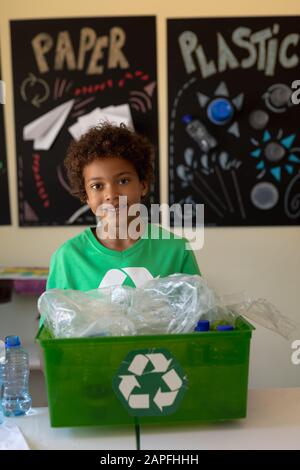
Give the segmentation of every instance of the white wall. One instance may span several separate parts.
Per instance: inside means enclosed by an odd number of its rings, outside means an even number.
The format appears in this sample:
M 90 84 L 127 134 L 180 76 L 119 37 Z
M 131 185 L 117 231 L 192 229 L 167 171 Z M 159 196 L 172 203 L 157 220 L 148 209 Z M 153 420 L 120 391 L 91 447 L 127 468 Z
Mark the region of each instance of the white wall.
M 158 39 L 159 109 L 160 135 L 161 174 L 161 201 L 167 203 L 167 124 L 166 17 L 234 16 L 261 15 L 300 15 L 300 0 L 250 0 L 241 2 L 237 0 L 222 0 L 178 2 L 174 0 L 141 0 L 101 2 L 97 0 L 87 0 L 83 3 L 66 0 L 53 0 L 49 2 L 38 0 L 1 0 L 0 28 L 1 43 L 2 74 L 7 86 L 7 103 L 5 107 L 5 114 L 11 206 L 13 223 L 11 227 L 0 227 L 0 265 L 13 266 L 44 266 L 48 264 L 51 253 L 64 241 L 78 233 L 82 228 L 69 227 L 57 228 L 19 228 L 17 224 L 17 199 L 13 108 L 11 54 L 9 31 L 9 20 L 14 19 L 83 16 L 128 15 L 152 14 L 157 15 Z M 295 319 L 299 318 L 299 305 L 300 228 L 296 227 L 262 228 L 210 228 L 205 230 L 205 244 L 203 249 L 196 254 L 202 272 L 219 293 L 229 293 L 246 289 L 252 298 L 263 297 L 271 301 L 287 316 Z M 255 387 L 280 386 L 300 386 L 300 366 L 291 365 L 291 342 L 258 326 L 253 336 L 251 357 L 250 386 Z M 6 318 L 29 322 L 33 321 L 35 305 L 34 298 L 25 302 L 21 302 L 0 306 L 0 337 L 7 328 Z M 22 326 L 16 324 L 13 328 L 17 331 Z

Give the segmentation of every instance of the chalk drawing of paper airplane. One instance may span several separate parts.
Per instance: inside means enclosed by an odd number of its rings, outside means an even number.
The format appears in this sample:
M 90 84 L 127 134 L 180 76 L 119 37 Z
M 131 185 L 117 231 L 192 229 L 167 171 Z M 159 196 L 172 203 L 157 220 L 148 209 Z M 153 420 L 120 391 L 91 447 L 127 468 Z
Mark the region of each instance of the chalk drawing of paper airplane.
M 69 127 L 68 129 L 72 136 L 75 140 L 79 140 L 81 136 L 85 133 L 92 127 L 96 126 L 100 122 L 101 116 L 100 111 L 100 107 L 93 109 L 91 112 L 84 115 L 77 119 L 76 123 Z
M 93 111 L 78 118 L 78 122 L 80 125 L 82 132 L 83 133 L 87 132 L 90 128 L 98 124 L 102 121 L 108 121 L 116 125 L 120 125 L 122 122 L 128 126 L 132 124 L 132 120 L 129 106 L 125 104 L 126 105 L 115 106 L 111 106 L 104 108 L 95 108 Z
M 62 128 L 72 108 L 75 101 L 76 100 L 72 99 L 50 111 L 26 125 L 23 129 L 23 140 L 33 140 L 34 142 L 33 148 L 36 150 L 49 150 L 55 139 Z
M 108 121 L 116 125 L 120 125 L 122 123 L 126 124 L 129 127 L 133 128 L 133 123 L 129 105 L 127 104 L 116 106 L 109 106 L 105 108 L 101 108 L 97 107 L 90 112 L 78 118 L 77 122 L 68 128 L 69 131 L 75 140 L 79 140 L 79 138 L 91 128 L 98 125 L 102 121 Z
M 89 113 L 79 117 L 77 120 L 80 126 L 82 134 L 86 133 L 90 128 L 96 126 L 101 120 L 101 112 L 99 107 L 98 107 L 94 109 Z
M 121 105 L 115 106 L 111 106 L 104 108 L 101 109 L 102 117 L 102 119 L 106 119 L 111 121 L 112 123 L 113 121 L 115 116 L 115 122 L 122 122 L 133 129 L 133 123 L 130 108 L 128 104 L 123 104 Z
M 100 113 L 100 108 L 96 108 L 91 111 L 91 112 L 86 114 L 80 118 L 71 126 L 68 129 L 72 136 L 75 140 L 79 140 L 81 136 L 87 132 L 90 128 L 95 126 L 99 123 L 101 118 Z M 84 120 L 81 119 L 84 118 Z
M 127 126 L 133 128 L 133 123 L 129 105 L 127 104 L 124 104 L 116 106 L 111 106 L 104 108 L 100 109 L 101 113 L 101 119 L 106 120 L 114 124 L 119 125 L 123 123 Z
M 76 141 L 78 141 L 83 133 L 82 132 L 79 122 L 78 121 L 68 128 L 68 130 L 72 136 Z

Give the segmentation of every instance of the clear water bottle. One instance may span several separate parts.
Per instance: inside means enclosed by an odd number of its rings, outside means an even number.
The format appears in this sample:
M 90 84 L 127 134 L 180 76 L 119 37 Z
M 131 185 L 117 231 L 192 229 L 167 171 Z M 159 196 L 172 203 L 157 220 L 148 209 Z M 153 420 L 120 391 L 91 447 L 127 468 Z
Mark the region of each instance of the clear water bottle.
M 29 374 L 29 360 L 28 353 L 22 348 L 20 340 L 18 336 L 8 336 L 5 338 L 6 358 L 4 370 L 4 382 L 2 404 L 5 417 L 25 415 L 31 409 L 31 397 L 28 390 Z

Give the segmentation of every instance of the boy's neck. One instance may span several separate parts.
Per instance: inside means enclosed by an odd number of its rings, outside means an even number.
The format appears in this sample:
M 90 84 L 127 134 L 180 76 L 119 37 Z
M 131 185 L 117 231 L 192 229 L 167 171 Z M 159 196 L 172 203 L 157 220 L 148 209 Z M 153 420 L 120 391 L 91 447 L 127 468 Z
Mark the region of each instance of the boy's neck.
M 118 234 L 116 234 L 116 238 L 102 238 L 98 236 L 96 228 L 93 228 L 92 231 L 95 237 L 100 244 L 112 250 L 119 251 L 121 251 L 120 252 L 125 250 L 136 243 L 140 239 L 146 228 L 147 224 L 145 224 L 144 228 L 142 231 L 141 236 L 136 239 L 133 239 L 128 236 L 126 239 L 122 238 L 118 238 Z M 139 224 L 137 227 L 138 232 L 140 232 L 141 228 Z
M 96 232 L 95 235 L 99 243 L 104 246 L 112 250 L 119 251 L 123 251 L 133 245 L 137 240 L 127 239 L 117 239 L 113 240 L 107 239 L 102 240 L 98 238 Z

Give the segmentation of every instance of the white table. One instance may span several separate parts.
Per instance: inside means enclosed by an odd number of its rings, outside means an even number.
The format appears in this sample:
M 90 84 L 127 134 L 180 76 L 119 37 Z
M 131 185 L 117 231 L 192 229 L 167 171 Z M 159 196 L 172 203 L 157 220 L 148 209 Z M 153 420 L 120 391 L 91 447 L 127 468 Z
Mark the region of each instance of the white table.
M 235 421 L 184 427 L 141 427 L 141 449 L 146 450 L 154 449 L 167 450 L 183 449 L 188 450 L 206 450 L 271 449 L 285 449 L 300 450 L 300 388 L 287 388 L 285 389 L 250 390 L 248 398 L 248 413 L 246 419 Z
M 226 449 L 300 449 L 300 388 L 285 389 L 250 390 L 248 400 L 248 414 L 246 419 L 236 421 L 190 426 L 164 427 L 141 426 L 141 450 L 157 449 L 162 450 L 170 450 L 181 449 L 185 450 Z M 48 408 L 38 408 L 32 410 L 28 416 L 8 419 L 19 427 L 31 449 L 87 449 L 102 450 L 125 449 L 132 450 L 136 449 L 136 440 L 133 426 L 124 428 L 91 427 L 79 428 L 50 428 Z
M 61 449 L 66 450 L 106 450 L 121 449 L 136 450 L 136 439 L 134 427 L 117 428 L 113 427 L 88 427 L 66 428 L 51 428 L 49 418 L 48 407 L 33 408 L 28 415 L 20 417 L 11 418 L 7 418 L 7 421 L 17 425 L 21 431 L 31 450 L 37 449 L 42 450 L 46 449 L 55 450 Z

